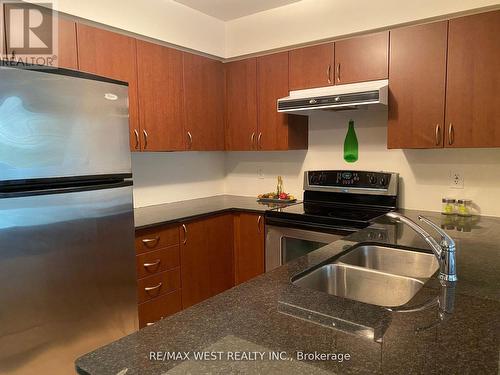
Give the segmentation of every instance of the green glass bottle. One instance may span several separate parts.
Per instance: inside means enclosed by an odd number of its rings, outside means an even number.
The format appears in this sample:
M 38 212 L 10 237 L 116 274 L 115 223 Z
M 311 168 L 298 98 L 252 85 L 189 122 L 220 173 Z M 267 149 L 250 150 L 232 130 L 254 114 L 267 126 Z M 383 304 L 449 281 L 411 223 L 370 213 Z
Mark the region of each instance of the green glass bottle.
M 351 163 L 358 161 L 358 142 L 354 127 L 354 121 L 350 119 L 346 137 L 344 143 L 344 161 Z

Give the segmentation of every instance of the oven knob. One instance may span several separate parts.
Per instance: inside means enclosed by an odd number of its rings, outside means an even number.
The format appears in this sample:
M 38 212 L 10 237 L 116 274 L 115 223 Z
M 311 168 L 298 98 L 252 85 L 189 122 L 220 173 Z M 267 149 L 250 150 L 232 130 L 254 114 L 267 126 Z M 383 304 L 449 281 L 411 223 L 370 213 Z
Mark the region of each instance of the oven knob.
M 321 184 L 325 184 L 327 182 L 327 178 L 326 174 L 321 174 L 319 179 L 320 183 Z
M 375 176 L 371 175 L 369 178 L 369 182 L 372 184 L 376 184 L 377 182 L 377 180 Z
M 313 185 L 317 185 L 319 181 L 319 176 L 315 174 L 314 174 L 310 176 L 310 183 Z
M 380 180 L 380 185 L 385 186 L 386 184 L 386 179 L 385 177 L 381 177 Z

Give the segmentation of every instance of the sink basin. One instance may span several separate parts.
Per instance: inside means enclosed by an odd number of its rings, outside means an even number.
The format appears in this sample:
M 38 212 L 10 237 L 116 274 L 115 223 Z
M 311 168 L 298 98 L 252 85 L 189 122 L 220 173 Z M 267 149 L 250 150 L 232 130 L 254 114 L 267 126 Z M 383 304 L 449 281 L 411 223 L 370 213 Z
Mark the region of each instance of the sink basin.
M 324 292 L 330 294 L 380 306 L 393 307 L 404 305 L 421 289 L 424 283 L 420 280 L 409 277 L 395 275 L 373 270 L 354 267 L 347 265 L 334 263 L 325 265 L 293 281 L 295 285 Z
M 345 255 L 339 258 L 337 262 L 356 266 L 363 267 L 388 273 L 401 276 L 405 276 L 413 278 L 419 278 L 428 279 L 438 270 L 439 266 L 438 262 L 434 255 L 426 253 L 389 247 L 373 245 L 362 245 L 354 248 Z

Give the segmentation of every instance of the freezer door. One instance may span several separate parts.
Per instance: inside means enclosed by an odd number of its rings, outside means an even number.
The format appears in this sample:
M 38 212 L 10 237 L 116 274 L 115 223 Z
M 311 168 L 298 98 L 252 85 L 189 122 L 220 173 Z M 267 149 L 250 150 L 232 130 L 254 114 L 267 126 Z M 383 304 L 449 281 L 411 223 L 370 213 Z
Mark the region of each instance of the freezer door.
M 74 362 L 76 358 L 138 329 L 133 214 L 131 185 L 117 188 L 3 199 L 0 202 L 0 374 L 74 374 Z
M 128 123 L 128 87 L 124 85 L 52 73 L 11 68 L 0 67 L 0 185 L 10 180 L 26 180 L 42 178 L 77 176 L 90 176 L 108 174 L 129 174 L 131 170 Z

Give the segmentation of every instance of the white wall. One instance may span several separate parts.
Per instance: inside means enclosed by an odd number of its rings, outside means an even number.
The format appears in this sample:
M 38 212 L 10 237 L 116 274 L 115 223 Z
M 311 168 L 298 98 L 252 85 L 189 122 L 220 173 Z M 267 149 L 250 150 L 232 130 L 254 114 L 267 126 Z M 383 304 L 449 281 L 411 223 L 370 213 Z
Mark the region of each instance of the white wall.
M 400 207 L 439 211 L 441 207 L 441 197 L 446 196 L 471 198 L 480 208 L 483 215 L 500 216 L 500 149 L 457 149 L 419 150 L 386 150 L 387 112 L 351 111 L 333 114 L 329 113 L 319 113 L 310 118 L 309 151 L 268 152 L 230 152 L 226 154 L 226 166 L 225 193 L 255 196 L 259 193 L 273 191 L 276 187 L 276 175 L 283 175 L 285 190 L 300 197 L 302 193 L 303 171 L 311 169 L 337 169 L 382 170 L 399 172 L 402 178 Z M 359 160 L 355 163 L 346 163 L 343 159 L 343 144 L 347 129 L 347 123 L 350 118 L 354 118 L 359 144 Z M 464 176 L 464 189 L 449 189 L 449 170 L 461 171 Z M 259 179 L 257 172 L 260 167 L 264 173 L 264 179 Z
M 177 152 L 173 153 L 132 153 L 132 166 L 134 185 L 134 207 L 139 207 L 222 194 L 224 193 L 225 162 L 224 152 Z
M 170 0 L 56 0 L 57 8 L 62 12 L 149 37 L 217 56 L 223 57 L 225 53 L 225 27 L 224 22 Z
M 226 23 L 226 54 L 227 58 L 278 48 L 331 38 L 402 24 L 488 6 L 499 6 L 498 0 L 424 0 L 412 1 L 390 0 L 303 0 L 296 3 L 262 12 L 230 21 Z

